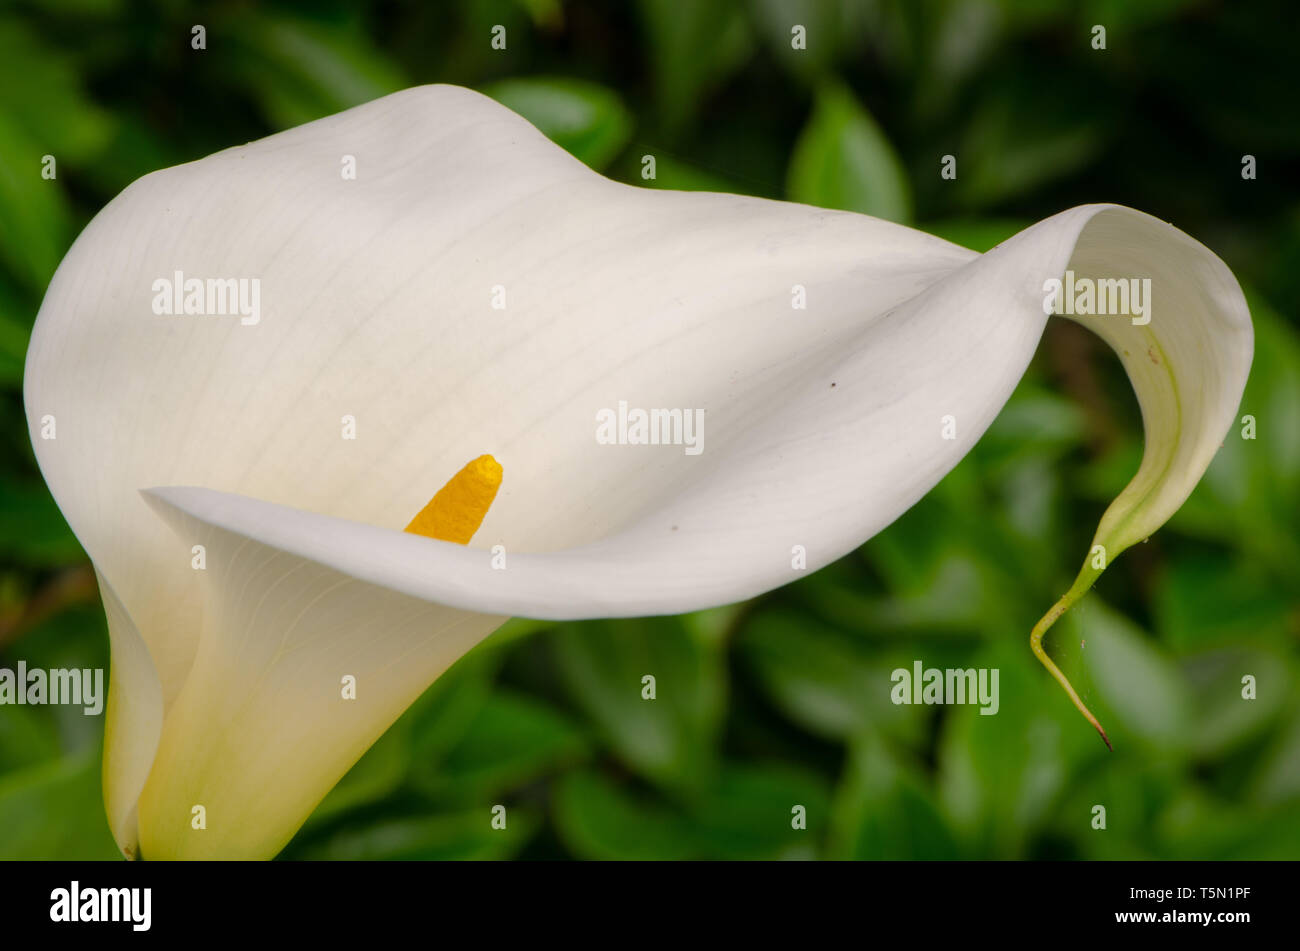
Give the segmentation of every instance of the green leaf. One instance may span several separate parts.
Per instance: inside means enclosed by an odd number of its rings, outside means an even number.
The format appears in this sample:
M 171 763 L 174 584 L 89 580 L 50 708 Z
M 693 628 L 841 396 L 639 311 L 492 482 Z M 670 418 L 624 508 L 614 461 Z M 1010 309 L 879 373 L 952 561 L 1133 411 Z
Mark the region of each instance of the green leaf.
M 1081 653 L 1104 709 L 1111 711 L 1117 729 L 1112 730 L 1101 713 L 1095 710 L 1116 743 L 1122 743 L 1125 731 L 1149 745 L 1169 749 L 1179 749 L 1189 743 L 1193 709 L 1187 685 L 1171 662 L 1157 649 L 1147 635 L 1126 618 L 1109 608 L 1093 594 L 1079 612 L 1079 625 L 1085 645 Z
M 681 620 L 693 638 L 699 643 L 712 650 L 724 650 L 728 639 L 744 610 L 744 603 L 721 606 L 680 615 Z
M 8 652 L 9 660 L 0 662 L 12 668 L 20 656 L 30 669 L 101 669 L 103 676 L 99 698 L 101 704 L 106 703 L 109 677 L 109 646 L 104 613 L 97 598 L 60 606 L 26 630 Z M 40 717 L 56 732 L 59 747 L 65 755 L 98 749 L 102 739 L 103 709 L 98 716 L 85 714 L 85 705 L 53 704 L 40 708 Z M 0 717 L 9 716 L 10 707 L 0 707 Z
M 1293 860 L 1300 845 L 1300 816 L 1295 809 L 1266 810 L 1258 809 L 1245 810 L 1240 804 L 1192 785 L 1179 789 L 1164 802 L 1154 823 L 1161 854 L 1180 860 Z
M 490 697 L 464 735 L 461 742 L 441 763 L 433 791 L 458 801 L 474 801 L 508 792 L 577 760 L 587 748 L 582 733 L 569 720 L 548 707 L 521 694 L 499 690 Z
M 800 613 L 769 609 L 753 616 L 740 633 L 737 644 L 739 652 L 751 666 L 761 684 L 785 715 L 815 734 L 834 739 L 845 738 L 867 726 L 903 722 L 907 709 L 889 702 L 891 665 L 867 653 L 862 643 Z
M 78 185 L 98 192 L 105 200 L 121 191 L 137 179 L 156 170 L 170 167 L 194 159 L 197 151 L 206 147 L 216 148 L 230 144 L 226 129 L 204 129 L 205 135 L 195 141 L 168 134 L 166 130 L 155 129 L 142 115 L 123 113 L 118 116 L 113 136 L 97 154 L 92 164 L 77 167 L 74 171 Z
M 692 121 L 708 99 L 708 93 L 723 82 L 749 59 L 753 49 L 753 40 L 749 25 L 736 0 L 642 0 L 638 5 L 648 45 L 656 98 L 663 125 L 670 135 L 678 133 Z
M 814 80 L 828 74 L 835 64 L 849 52 L 861 47 L 872 30 L 872 9 L 857 0 L 748 0 L 754 24 L 771 52 L 791 74 L 806 80 Z M 804 27 L 804 46 L 797 49 L 793 45 L 795 25 Z
M 634 795 L 595 770 L 579 770 L 565 776 L 554 790 L 553 815 L 556 829 L 567 848 L 577 857 L 596 860 L 677 860 L 698 856 L 699 846 L 686 819 L 670 807 L 642 795 Z
M 936 222 L 923 226 L 922 230 L 974 251 L 984 253 L 1028 227 L 1032 222 L 1015 219 L 1010 220 L 998 219 L 957 219 Z
M 901 223 L 909 222 L 911 215 L 911 193 L 902 165 L 882 130 L 846 87 L 837 83 L 826 83 L 818 89 L 812 116 L 796 142 L 788 173 L 787 189 L 790 200 L 824 207 L 858 212 Z
M 1075 22 L 1085 29 L 1090 29 L 1093 24 L 1106 24 L 1109 32 L 1135 30 L 1140 27 L 1158 25 L 1174 20 L 1188 12 L 1189 8 L 1204 5 L 1204 0 L 1147 0 L 1139 5 L 1121 0 L 1085 0 L 1075 14 Z
M 985 467 L 1002 465 L 1032 457 L 1041 461 L 1053 461 L 1071 450 L 1083 445 L 1087 432 L 1086 414 L 1077 403 L 1042 387 L 1028 383 L 1020 385 L 976 446 L 977 457 Z
M 1035 189 L 1087 167 L 1102 150 L 1106 125 L 1106 114 L 1099 111 L 1095 89 L 1088 87 L 1085 75 L 1069 82 L 1067 73 L 1046 84 L 1026 83 L 1013 76 L 1008 81 L 990 86 L 971 114 L 963 119 L 961 145 L 947 150 L 957 157 L 956 181 L 942 183 L 955 186 L 954 202 L 967 210 L 993 207 L 1010 199 L 1030 195 Z
M 1285 708 L 1293 694 L 1293 679 L 1284 660 L 1270 652 L 1237 648 L 1230 648 L 1191 658 L 1185 665 L 1194 703 L 1194 712 L 1191 739 L 1193 751 L 1200 757 L 1209 758 L 1221 756 L 1261 735 Z M 1248 675 L 1254 678 L 1254 697 L 1245 697 L 1243 679 Z
M 51 46 L 31 28 L 14 19 L 0 20 L 0 116 L 29 136 L 38 160 L 41 154 L 53 154 L 59 162 L 80 163 L 93 157 L 111 137 L 114 121 L 112 115 L 83 94 L 77 68 L 70 57 Z
M 0 722 L 0 775 L 42 763 L 58 759 L 60 754 L 59 734 L 49 719 L 30 706 L 5 706 Z M 0 666 L 13 669 L 14 663 L 0 658 Z
M 101 795 L 99 757 L 97 751 L 0 776 L 0 860 L 109 860 L 122 858 L 108 827 Z
M 831 852 L 833 858 L 881 860 L 943 860 L 960 858 L 957 843 L 934 798 L 933 793 L 915 769 L 906 766 L 893 756 L 874 731 L 865 731 L 852 745 L 845 774 L 836 793 Z
M 687 792 L 708 784 L 715 765 L 715 747 L 723 705 L 723 673 L 716 653 L 694 639 L 679 618 L 665 617 L 648 619 L 605 620 L 568 624 L 558 629 L 553 639 L 559 670 L 574 700 L 585 710 L 615 754 L 641 775 L 667 788 Z M 655 699 L 642 699 L 647 676 L 654 677 Z
M 910 525 L 896 524 L 874 538 L 864 550 L 874 568 L 886 576 L 887 593 L 867 593 L 877 578 L 863 570 L 847 578 L 837 578 L 831 565 L 788 589 L 791 599 L 810 616 L 826 622 L 857 640 L 897 642 L 914 637 L 953 643 L 981 638 L 982 619 L 1000 605 L 991 551 L 976 559 L 957 542 L 939 537 L 931 549 L 921 534 L 909 529 L 924 525 L 942 506 L 926 507 Z
M 789 765 L 773 763 L 769 765 L 726 765 L 721 771 L 718 782 L 691 811 L 690 816 L 705 857 L 712 859 L 747 860 L 772 859 L 811 859 L 816 857 L 821 837 L 829 822 L 829 795 L 824 781 L 818 775 Z M 801 807 L 803 828 L 796 828 L 796 807 Z
M 8 482 L 0 485 L 0 555 L 13 557 L 30 566 L 51 567 L 78 563 L 85 560 L 85 554 L 44 485 Z
M 1250 800 L 1262 806 L 1273 806 L 1281 804 L 1300 802 L 1300 707 L 1293 702 L 1284 728 L 1260 758 L 1249 784 Z
M 633 118 L 616 93 L 595 83 L 563 78 L 525 78 L 501 80 L 482 88 L 482 92 L 524 117 L 554 142 L 595 170 L 602 170 L 614 159 L 629 141 L 633 126 Z
M 938 788 L 943 811 L 950 820 L 965 853 L 990 858 L 1023 857 L 1045 823 L 1051 818 L 1056 799 L 1079 762 L 1109 755 L 1097 735 L 1080 728 L 1078 714 L 1029 651 L 1023 630 L 997 641 L 960 666 L 998 670 L 998 713 L 985 715 L 978 704 L 940 708 L 944 719 L 938 747 Z M 1057 637 L 1074 622 L 1067 617 L 1057 631 Z M 927 667 L 940 666 L 921 656 Z
M 370 825 L 348 826 L 322 841 L 309 842 L 287 851 L 284 857 L 289 859 L 368 861 L 387 860 L 420 860 L 431 861 L 508 859 L 525 847 L 538 826 L 538 817 L 530 810 L 514 807 L 506 809 L 506 829 L 492 829 L 492 815 L 489 805 L 477 809 L 439 815 L 380 820 Z
M 968 0 L 931 0 L 925 4 L 906 7 L 906 11 L 895 9 L 892 24 L 889 16 L 868 26 L 867 35 L 874 38 L 882 57 L 895 61 L 893 72 L 905 77 L 912 88 L 911 109 L 914 119 L 929 124 L 941 123 L 945 133 L 961 120 L 962 98 L 968 95 L 972 85 L 980 86 L 987 81 L 981 73 L 1003 43 L 1014 13 L 1015 0 L 990 3 Z M 905 45 L 906 52 L 896 48 Z
M 442 760 L 462 739 L 491 697 L 494 677 L 504 655 L 489 641 L 472 651 L 441 676 L 402 717 L 412 723 L 411 741 L 413 762 L 413 781 L 426 788 L 436 784 L 439 766 Z
M 17 295 L 13 294 L 5 281 L 0 278 L 0 385 L 15 386 L 22 382 L 31 323 L 34 314 L 25 314 L 20 319 L 19 314 L 21 308 Z
M 1295 407 L 1300 404 L 1300 335 L 1261 298 L 1247 290 L 1255 336 L 1254 357 L 1237 418 L 1202 480 L 1169 524 L 1181 531 L 1223 541 L 1238 549 L 1258 554 L 1263 565 L 1293 586 L 1300 581 L 1300 546 L 1295 528 L 1300 522 L 1300 426 L 1295 426 Z
M 1295 601 L 1256 560 L 1243 559 L 1238 552 L 1211 552 L 1193 551 L 1169 561 L 1157 577 L 1153 599 L 1157 628 L 1163 640 L 1179 653 L 1191 653 L 1211 648 L 1272 641 L 1285 638 L 1295 622 L 1292 616 Z
M 85 593 L 85 599 L 51 604 L 52 611 L 23 633 L 20 640 L 9 648 L 10 652 L 20 651 L 29 668 L 108 668 L 110 659 L 109 644 L 104 612 L 96 593 Z M 86 717 L 81 706 L 60 704 L 44 707 L 45 712 L 57 720 L 67 717 L 69 722 L 92 727 L 89 731 L 76 730 L 78 737 L 97 736 L 99 719 L 93 716 Z M 61 728 L 66 739 L 69 730 Z
M 939 632 L 979 632 L 984 628 L 1001 630 L 1006 624 L 1008 611 L 1017 608 L 1045 568 L 1041 558 L 1028 556 L 1024 539 L 1008 529 L 1003 518 L 990 517 L 991 502 L 985 480 L 978 468 L 978 458 L 972 453 L 921 501 L 862 549 L 894 595 L 873 618 L 874 622 L 931 636 Z
M 1101 753 L 1105 758 L 1094 768 L 1077 769 L 1061 797 L 1053 806 L 1048 827 L 1040 838 L 1069 843 L 1071 850 L 1066 856 L 1049 856 L 1101 860 L 1149 860 L 1167 855 L 1155 828 L 1163 808 L 1177 797 L 1188 781 L 1183 768 L 1176 759 L 1156 757 L 1122 746 L 1112 754 Z M 1105 828 L 1093 827 L 1104 818 Z
M 546 28 L 559 28 L 563 22 L 563 8 L 561 0 L 516 0 L 519 6 L 526 11 L 535 26 Z
M 257 98 L 270 121 L 279 128 L 292 127 L 379 98 L 410 85 L 400 70 L 367 40 L 364 32 L 347 23 L 328 23 L 276 13 L 251 12 L 229 21 L 230 49 L 223 59 L 228 83 L 242 84 Z M 224 40 L 221 30 L 215 30 L 209 41 L 210 45 Z
M 71 223 L 71 213 L 60 180 L 42 178 L 43 159 L 48 147 L 33 139 L 8 116 L 0 111 L 0 260 L 9 267 L 15 276 L 29 287 L 40 290 L 46 286 L 67 247 Z M 15 331 L 11 330 L 5 334 L 8 351 L 17 343 Z

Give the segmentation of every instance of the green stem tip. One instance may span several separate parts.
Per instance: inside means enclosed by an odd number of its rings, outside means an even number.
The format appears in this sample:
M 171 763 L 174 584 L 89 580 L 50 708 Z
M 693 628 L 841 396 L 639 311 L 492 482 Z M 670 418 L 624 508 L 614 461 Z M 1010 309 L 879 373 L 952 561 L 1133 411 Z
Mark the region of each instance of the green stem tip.
M 1035 655 L 1062 687 L 1078 710 L 1098 732 L 1109 750 L 1113 749 L 1105 731 L 1097 719 L 1082 701 L 1068 679 L 1048 655 L 1042 645 L 1043 636 L 1059 618 L 1089 590 L 1102 571 L 1086 563 L 1072 586 L 1035 625 L 1030 636 L 1030 645 Z

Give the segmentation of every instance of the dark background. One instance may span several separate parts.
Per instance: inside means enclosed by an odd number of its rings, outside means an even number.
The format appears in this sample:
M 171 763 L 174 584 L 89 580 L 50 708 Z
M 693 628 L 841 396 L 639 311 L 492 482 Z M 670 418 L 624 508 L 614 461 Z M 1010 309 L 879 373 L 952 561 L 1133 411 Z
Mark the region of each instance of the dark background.
M 1256 360 L 1240 413 L 1256 417 L 1255 441 L 1234 428 L 1199 489 L 1165 529 L 1122 557 L 1047 641 L 1115 742 L 1110 754 L 1028 651 L 1029 628 L 1073 579 L 1103 508 L 1138 468 L 1142 428 L 1130 387 L 1109 351 L 1079 326 L 1054 320 L 1027 377 L 982 443 L 928 498 L 857 552 L 807 579 L 747 604 L 678 618 L 570 624 L 513 621 L 437 682 L 328 797 L 284 857 L 1300 858 L 1300 352 L 1294 303 L 1300 290 L 1300 64 L 1293 2 L 966 0 L 738 0 L 562 3 L 558 0 L 187 4 L 120 0 L 15 0 L 0 8 L 0 666 L 108 666 L 107 638 L 90 567 L 36 473 L 22 411 L 21 376 L 27 337 L 49 277 L 81 226 L 132 179 L 423 82 L 475 86 L 511 105 L 584 161 L 613 178 L 654 187 L 732 191 L 856 210 L 912 224 L 982 251 L 1036 220 L 1081 202 L 1119 201 L 1168 220 L 1218 252 L 1246 288 L 1256 326 Z M 0 857 L 114 857 L 98 789 L 102 721 L 72 708 L 0 707 Z M 891 705 L 889 672 L 918 658 L 928 666 L 999 667 L 1002 711 Z M 496 802 L 510 806 L 507 831 L 491 831 L 486 812 Z M 657 672 L 659 700 L 640 700 L 640 675 Z M 808 50 L 790 50 L 790 26 L 806 26 Z M 791 804 L 807 807 L 808 829 L 791 830 Z M 957 156 L 957 180 L 939 178 L 942 155 Z M 656 156 L 657 180 L 641 181 L 642 155 Z M 40 178 L 43 155 L 57 157 L 57 180 Z M 207 49 L 191 49 L 192 25 L 207 27 Z M 1244 674 L 1258 679 L 1257 699 L 1240 698 Z M 489 46 L 495 24 L 507 27 L 507 50 Z M 1256 156 L 1257 179 L 1242 180 L 1242 156 Z M 1107 829 L 1093 829 L 1093 806 L 1106 806 Z M 1093 49 L 1093 25 L 1106 27 L 1106 50 Z

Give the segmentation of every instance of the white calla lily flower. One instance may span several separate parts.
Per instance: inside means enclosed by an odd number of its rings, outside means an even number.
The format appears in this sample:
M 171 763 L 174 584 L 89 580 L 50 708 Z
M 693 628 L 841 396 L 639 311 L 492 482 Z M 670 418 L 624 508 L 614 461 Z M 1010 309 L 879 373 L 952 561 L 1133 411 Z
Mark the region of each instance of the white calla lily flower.
M 849 552 L 898 517 L 955 466 L 992 422 L 1029 364 L 1045 326 L 1044 281 L 1063 277 L 1152 279 L 1153 318 L 1078 317 L 1118 351 L 1140 401 L 1148 441 L 1140 472 L 1104 516 L 1096 541 L 1111 559 L 1155 530 L 1179 507 L 1206 468 L 1233 420 L 1252 356 L 1252 328 L 1239 286 L 1216 255 L 1167 224 L 1128 208 L 1095 204 L 1054 215 L 981 256 L 915 230 L 860 215 L 740 196 L 641 190 L 599 177 L 505 107 L 465 88 L 419 87 L 135 182 L 90 222 L 55 273 L 27 353 L 25 403 L 39 463 L 54 497 L 96 566 L 113 644 L 103 784 L 110 825 L 125 855 L 151 857 L 270 857 L 283 847 L 334 783 L 433 680 L 511 615 L 563 619 L 679 613 L 749 598 L 797 578 L 791 555 L 801 545 L 812 571 Z M 703 413 L 699 445 L 613 446 L 596 440 L 597 415 L 622 404 Z M 501 464 L 478 486 L 472 466 L 430 505 L 461 527 L 450 535 L 408 524 L 467 462 L 489 454 Z M 211 315 L 210 283 L 224 279 L 257 287 L 256 307 Z M 1033 634 L 1041 659 L 1041 630 L 1100 574 L 1090 559 L 1073 590 Z M 807 308 L 791 307 L 798 284 Z

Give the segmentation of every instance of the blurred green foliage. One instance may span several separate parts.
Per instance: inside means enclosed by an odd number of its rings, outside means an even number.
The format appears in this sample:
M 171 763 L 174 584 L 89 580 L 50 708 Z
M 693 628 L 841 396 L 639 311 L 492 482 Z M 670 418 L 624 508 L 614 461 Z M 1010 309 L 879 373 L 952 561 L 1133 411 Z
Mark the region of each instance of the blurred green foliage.
M 1029 373 L 985 439 L 933 493 L 863 548 L 820 572 L 751 603 L 679 618 L 558 624 L 513 621 L 436 682 L 330 794 L 284 854 L 286 858 L 953 858 L 1298 858 L 1300 849 L 1300 348 L 1294 315 L 1273 310 L 1300 297 L 1300 125 L 1290 3 L 979 0 L 650 0 L 624 4 L 521 0 L 224 3 L 197 12 L 174 0 L 12 0 L 0 8 L 0 396 L 5 406 L 0 484 L 0 666 L 106 666 L 108 645 L 87 562 L 37 475 L 20 404 L 22 355 L 44 288 L 78 228 L 133 178 L 422 82 L 472 85 L 514 108 L 590 166 L 632 184 L 782 197 L 907 221 L 980 251 L 1052 212 L 1089 200 L 1128 203 L 1171 221 L 1217 250 L 1250 289 L 1258 352 L 1241 411 L 1257 417 L 1257 440 L 1230 435 L 1201 486 L 1165 530 L 1121 559 L 1050 636 L 1048 645 L 1110 730 L 1117 751 L 1109 755 L 1027 650 L 1027 631 L 1073 577 L 1102 510 L 1137 468 L 1141 422 L 1120 365 L 1082 329 L 1053 324 Z M 100 722 L 74 709 L 0 708 L 0 857 L 114 857 L 99 794 Z M 891 705 L 889 671 L 919 658 L 928 666 L 1000 668 L 1001 710 Z M 510 806 L 506 832 L 486 822 L 493 803 Z M 939 178 L 942 155 L 958 157 L 957 180 Z M 1241 179 L 1242 155 L 1258 157 L 1258 180 Z M 643 674 L 658 677 L 658 699 L 641 700 Z M 793 23 L 807 27 L 807 50 L 790 48 Z M 1242 675 L 1257 677 L 1258 699 L 1241 700 Z M 190 48 L 193 24 L 207 26 L 207 50 Z M 1107 26 L 1107 50 L 1091 48 L 1093 24 Z M 1107 830 L 1091 828 L 1093 805 L 1107 806 Z M 641 180 L 644 154 L 656 156 L 657 179 Z M 57 179 L 41 179 L 43 155 L 57 158 Z M 494 25 L 506 26 L 507 50 L 490 47 Z M 792 806 L 806 808 L 807 829 L 791 829 Z

